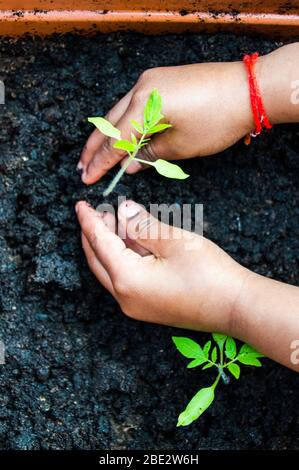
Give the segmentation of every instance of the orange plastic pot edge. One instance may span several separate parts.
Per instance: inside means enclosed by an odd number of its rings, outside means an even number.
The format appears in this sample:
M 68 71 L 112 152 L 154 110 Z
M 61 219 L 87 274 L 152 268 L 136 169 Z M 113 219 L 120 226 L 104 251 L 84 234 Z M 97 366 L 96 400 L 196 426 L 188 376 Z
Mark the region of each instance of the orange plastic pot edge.
M 132 30 L 154 34 L 172 32 L 195 31 L 201 32 L 206 31 L 211 32 L 221 30 L 227 30 L 235 32 L 251 32 L 292 36 L 299 35 L 299 14 L 257 13 L 219 13 L 199 12 L 184 14 L 178 11 L 140 11 L 134 10 L 130 11 L 76 10 L 51 10 L 35 11 L 20 10 L 16 11 L 8 10 L 0 10 L 0 35 L 17 36 L 27 33 L 35 35 L 46 35 L 54 33 L 64 33 L 71 32 L 90 33 L 99 31 L 105 33 L 120 30 Z

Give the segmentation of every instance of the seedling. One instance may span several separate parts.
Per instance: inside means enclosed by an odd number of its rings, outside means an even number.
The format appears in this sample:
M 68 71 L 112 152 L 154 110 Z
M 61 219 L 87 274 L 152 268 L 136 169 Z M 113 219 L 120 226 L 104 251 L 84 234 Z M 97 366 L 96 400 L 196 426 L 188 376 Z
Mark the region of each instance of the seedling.
M 170 124 L 159 122 L 163 119 L 162 110 L 162 99 L 157 89 L 153 89 L 145 105 L 143 115 L 143 124 L 138 123 L 136 120 L 129 120 L 135 132 L 131 132 L 131 140 L 122 139 L 120 130 L 115 127 L 108 121 L 102 117 L 92 117 L 87 120 L 92 123 L 105 135 L 116 140 L 113 146 L 116 149 L 120 149 L 127 152 L 128 158 L 126 164 L 120 169 L 102 195 L 106 196 L 111 193 L 130 164 L 134 160 L 138 161 L 147 165 L 153 166 L 159 174 L 169 178 L 180 179 L 184 179 L 189 176 L 177 165 L 161 159 L 159 159 L 154 162 L 146 161 L 138 158 L 138 153 L 142 147 L 148 144 L 151 135 L 161 132 L 171 127 Z
M 183 412 L 179 415 L 178 419 L 177 426 L 187 426 L 200 417 L 203 413 L 212 403 L 215 397 L 215 390 L 221 378 L 226 385 L 230 382 L 230 378 L 224 371 L 226 368 L 234 378 L 239 379 L 240 375 L 240 365 L 236 363 L 258 367 L 262 365 L 258 358 L 265 357 L 247 344 L 243 344 L 238 353 L 236 344 L 233 338 L 219 333 L 213 333 L 212 336 L 217 345 L 212 346 L 212 342 L 210 339 L 202 348 L 199 344 L 189 338 L 183 337 L 172 337 L 176 347 L 182 355 L 189 359 L 192 359 L 186 368 L 194 368 L 203 365 L 202 371 L 214 367 L 218 370 L 218 374 L 213 384 L 209 387 L 200 389 L 191 400 Z

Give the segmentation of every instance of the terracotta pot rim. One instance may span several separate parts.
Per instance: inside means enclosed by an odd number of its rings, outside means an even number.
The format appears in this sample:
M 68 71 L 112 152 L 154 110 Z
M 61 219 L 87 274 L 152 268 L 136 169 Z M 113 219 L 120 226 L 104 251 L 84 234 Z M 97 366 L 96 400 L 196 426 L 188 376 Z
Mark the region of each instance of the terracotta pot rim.
M 299 35 L 299 13 L 280 14 L 276 11 L 264 13 L 260 10 L 249 12 L 231 12 L 233 10 L 213 12 L 205 11 L 191 12 L 160 10 L 155 9 L 145 11 L 139 7 L 131 10 L 71 10 L 67 9 L 51 10 L 0 10 L 0 34 L 14 36 L 21 35 L 26 33 L 43 35 L 55 33 L 78 32 L 85 32 L 89 33 L 94 31 L 109 32 L 120 30 L 133 30 L 151 33 L 181 32 L 190 30 L 199 32 L 204 31 L 228 30 L 238 32 L 244 32 L 251 31 L 261 33 L 292 35 Z M 6 2 L 0 1 L 0 5 L 12 3 L 8 0 Z M 175 1 L 179 5 L 185 5 L 184 1 Z M 66 5 L 72 0 L 61 0 Z M 42 0 L 38 0 L 34 3 L 42 5 Z M 106 2 L 96 2 L 103 6 Z

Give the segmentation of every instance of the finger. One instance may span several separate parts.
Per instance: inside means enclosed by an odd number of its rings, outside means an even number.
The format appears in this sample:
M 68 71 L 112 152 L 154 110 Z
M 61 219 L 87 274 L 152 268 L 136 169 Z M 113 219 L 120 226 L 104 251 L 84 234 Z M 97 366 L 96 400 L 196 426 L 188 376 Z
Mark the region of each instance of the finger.
M 76 204 L 77 216 L 83 232 L 99 261 L 106 270 L 113 282 L 114 279 L 122 265 L 126 265 L 130 270 L 130 266 L 141 257 L 131 250 L 127 249 L 125 244 L 121 238 L 119 237 L 106 226 L 100 213 L 91 208 L 86 202 L 81 201 Z
M 142 170 L 145 170 L 150 168 L 150 166 L 149 165 L 145 165 L 139 161 L 133 160 L 127 168 L 125 172 L 128 174 L 134 174 Z M 122 167 L 126 165 L 128 160 L 128 157 L 125 158 L 120 161 L 120 164 Z
M 180 157 L 173 145 L 173 129 L 168 129 L 167 131 L 160 134 L 156 134 L 152 136 L 150 141 L 148 142 L 146 146 L 142 147 L 138 153 L 137 157 L 141 159 L 146 161 L 153 162 L 159 159 L 170 160 L 174 160 Z M 128 167 L 126 171 L 127 174 L 134 174 L 142 170 L 149 169 L 150 166 L 140 162 L 136 160 L 133 160 Z M 127 161 L 127 157 L 121 160 L 121 166 L 125 165 Z
M 146 146 L 142 147 L 138 153 L 137 157 L 145 161 L 154 162 L 159 159 L 170 160 L 174 160 L 180 157 L 174 144 L 174 128 L 171 128 L 166 131 L 161 133 L 155 134 L 151 137 L 151 139 Z M 127 173 L 134 174 L 141 170 L 151 168 L 145 164 L 135 161 L 128 167 Z
M 83 250 L 84 250 L 88 265 L 90 269 L 94 274 L 100 282 L 111 294 L 115 296 L 115 292 L 112 283 L 111 279 L 105 268 L 103 266 L 98 259 L 95 253 L 91 247 L 86 237 L 83 232 L 81 237 Z
M 107 211 L 106 212 L 102 212 L 101 214 L 103 222 L 106 226 L 111 232 L 116 233 L 117 231 L 117 221 L 114 215 L 111 213 Z
M 144 248 L 134 240 L 130 238 L 126 230 L 126 226 L 123 223 L 121 219 L 119 219 L 118 222 L 118 232 L 119 236 L 123 239 L 125 243 L 127 248 L 129 248 L 143 257 L 151 254 L 151 252 L 145 248 Z
M 90 135 L 83 148 L 80 157 L 79 161 L 77 165 L 77 172 L 82 175 L 86 168 L 89 162 L 93 157 L 97 150 L 101 145 L 104 139 L 103 134 L 97 129 L 95 129 Z
M 102 177 L 109 170 L 123 159 L 127 155 L 126 151 L 114 148 L 115 139 L 106 137 L 102 145 L 90 161 L 85 172 L 82 176 L 82 180 L 87 184 L 92 184 Z M 130 120 L 133 119 L 142 122 L 143 108 L 140 106 L 132 99 L 126 111 L 115 125 L 120 130 L 122 139 L 131 139 L 131 132 L 138 134 L 131 125 Z
M 111 231 L 118 234 L 124 242 L 127 248 L 129 248 L 137 253 L 142 256 L 145 256 L 150 254 L 150 252 L 136 243 L 135 240 L 131 240 L 126 232 L 125 227 L 124 228 L 120 222 L 117 226 L 117 221 L 113 214 L 109 212 L 106 212 L 102 213 L 102 219 L 104 223 L 109 229 Z
M 126 228 L 122 225 L 123 224 L 119 221 L 118 225 L 115 218 L 111 213 L 107 212 L 106 212 L 102 214 L 103 221 L 108 228 L 115 233 L 117 233 L 121 238 L 124 242 L 127 248 L 129 248 L 138 254 L 143 257 L 144 256 L 151 254 L 148 250 L 142 247 L 137 243 L 133 240 L 129 238 L 128 234 L 126 232 Z
M 82 151 L 79 162 L 77 166 L 77 171 L 83 174 L 87 167 L 90 162 L 105 140 L 105 136 L 97 129 L 95 129 L 90 136 L 87 141 Z M 106 117 L 114 126 L 125 112 L 129 105 L 132 95 L 133 89 L 123 97 L 109 112 Z
M 162 223 L 156 218 L 146 211 L 144 207 L 132 201 L 125 201 L 119 206 L 118 215 L 119 223 L 126 227 L 127 236 L 136 243 L 156 256 L 166 258 L 176 255 L 178 242 L 186 240 L 193 236 L 192 234 L 184 230 Z

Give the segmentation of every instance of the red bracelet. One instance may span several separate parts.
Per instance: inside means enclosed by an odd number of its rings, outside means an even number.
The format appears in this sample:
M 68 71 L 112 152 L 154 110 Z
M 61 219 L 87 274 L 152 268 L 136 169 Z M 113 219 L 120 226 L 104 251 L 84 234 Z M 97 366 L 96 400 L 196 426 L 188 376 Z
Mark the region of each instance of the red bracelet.
M 250 145 L 251 137 L 255 137 L 262 132 L 263 128 L 269 129 L 273 128 L 267 117 L 263 104 L 255 73 L 254 67 L 259 55 L 258 52 L 256 52 L 250 55 L 246 55 L 243 57 L 243 61 L 247 69 L 249 86 L 250 97 L 252 110 L 255 124 L 255 131 L 250 133 L 246 136 L 244 141 L 246 145 Z

